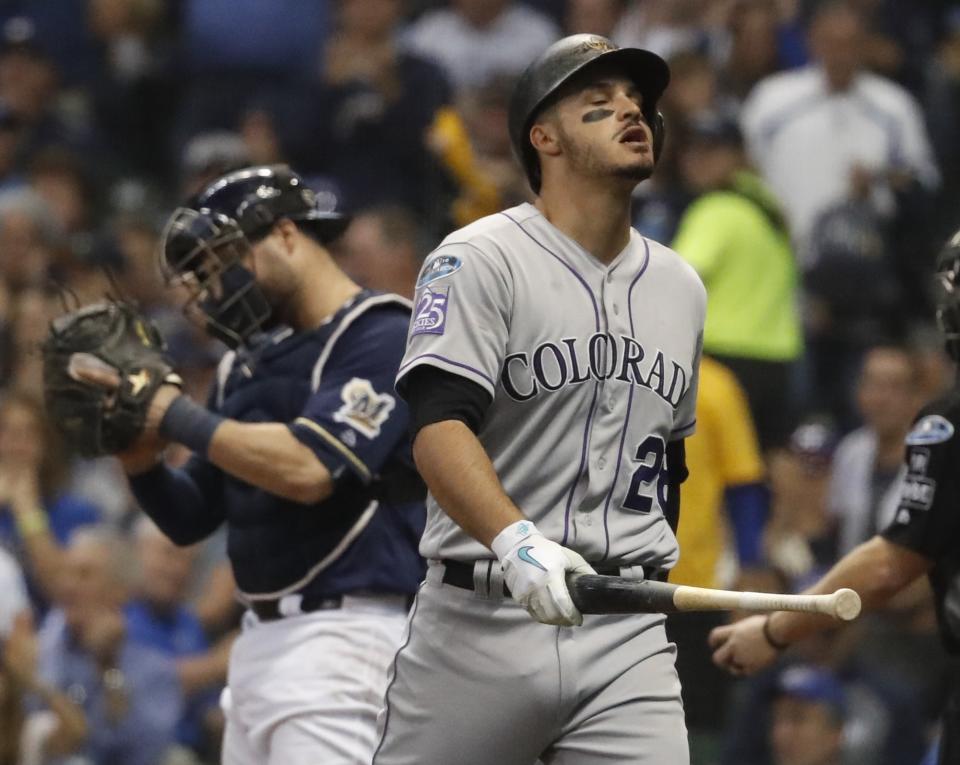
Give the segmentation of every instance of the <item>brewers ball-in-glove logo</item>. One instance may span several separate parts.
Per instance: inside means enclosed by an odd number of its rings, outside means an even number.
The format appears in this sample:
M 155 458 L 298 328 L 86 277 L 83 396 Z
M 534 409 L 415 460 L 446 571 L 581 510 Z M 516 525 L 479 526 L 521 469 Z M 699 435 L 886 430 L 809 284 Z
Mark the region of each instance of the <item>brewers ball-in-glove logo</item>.
M 333 415 L 334 420 L 347 424 L 371 440 L 380 434 L 380 427 L 387 419 L 395 404 L 394 398 L 388 394 L 378 394 L 368 379 L 353 378 L 341 389 L 341 397 L 344 403 Z

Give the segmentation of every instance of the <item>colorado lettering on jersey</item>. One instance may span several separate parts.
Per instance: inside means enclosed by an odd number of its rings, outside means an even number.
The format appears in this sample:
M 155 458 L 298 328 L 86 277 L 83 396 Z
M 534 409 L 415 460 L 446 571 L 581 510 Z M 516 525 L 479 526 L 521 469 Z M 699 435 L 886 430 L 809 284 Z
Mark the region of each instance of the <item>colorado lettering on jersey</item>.
M 530 354 L 522 351 L 505 356 L 500 378 L 501 383 L 507 395 L 519 402 L 527 401 L 535 397 L 543 390 L 550 392 L 556 391 L 568 385 L 577 385 L 592 379 L 598 381 L 613 379 L 647 388 L 665 400 L 673 407 L 677 407 L 688 387 L 687 373 L 682 366 L 668 358 L 659 349 L 651 358 L 634 338 L 623 335 L 618 337 L 605 333 L 595 333 L 586 341 L 576 338 L 562 338 L 559 343 L 547 342 L 541 344 Z

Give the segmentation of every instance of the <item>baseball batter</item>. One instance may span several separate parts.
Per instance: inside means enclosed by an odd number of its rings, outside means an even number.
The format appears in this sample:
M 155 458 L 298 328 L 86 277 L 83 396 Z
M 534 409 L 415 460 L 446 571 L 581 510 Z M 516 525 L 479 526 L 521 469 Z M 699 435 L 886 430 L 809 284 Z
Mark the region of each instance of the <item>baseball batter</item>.
M 510 107 L 511 136 L 538 200 L 485 218 L 448 236 L 426 261 L 419 277 L 407 348 L 398 376 L 398 390 L 410 405 L 416 462 L 430 489 L 427 526 L 419 550 L 431 562 L 412 611 L 380 718 L 381 738 L 374 765 L 438 764 L 627 763 L 671 765 L 689 762 L 679 685 L 662 615 L 582 616 L 571 601 L 564 578 L 570 571 L 658 577 L 678 559 L 672 521 L 679 509 L 679 485 L 685 476 L 682 440 L 692 432 L 706 294 L 696 275 L 674 252 L 629 228 L 631 190 L 652 172 L 664 129 L 656 105 L 670 78 L 666 63 L 647 50 L 618 49 L 603 37 L 577 34 L 551 46 L 521 77 Z

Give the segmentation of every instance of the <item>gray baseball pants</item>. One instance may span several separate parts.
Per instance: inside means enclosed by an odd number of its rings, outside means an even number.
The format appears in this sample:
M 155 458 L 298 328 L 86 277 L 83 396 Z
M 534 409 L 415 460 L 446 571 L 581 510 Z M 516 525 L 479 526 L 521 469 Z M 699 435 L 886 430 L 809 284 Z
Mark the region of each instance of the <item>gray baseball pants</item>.
M 586 615 L 582 627 L 567 628 L 538 624 L 520 607 L 497 591 L 485 596 L 441 582 L 444 566 L 432 563 L 411 611 L 401 648 L 395 659 L 385 705 L 378 718 L 379 745 L 373 765 L 532 765 L 539 759 L 546 765 L 690 765 L 679 680 L 674 667 L 675 647 L 666 640 L 663 614 Z

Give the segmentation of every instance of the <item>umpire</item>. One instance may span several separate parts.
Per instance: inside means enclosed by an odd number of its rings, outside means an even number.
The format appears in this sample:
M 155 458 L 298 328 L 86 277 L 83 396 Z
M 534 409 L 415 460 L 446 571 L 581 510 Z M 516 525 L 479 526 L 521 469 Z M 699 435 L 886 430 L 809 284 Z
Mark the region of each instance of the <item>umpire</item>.
M 895 519 L 885 531 L 848 553 L 808 592 L 820 595 L 846 586 L 858 591 L 866 608 L 878 608 L 925 573 L 929 577 L 935 596 L 941 636 L 947 652 L 960 655 L 960 437 L 956 432 L 960 422 L 960 386 L 955 385 L 952 390 L 923 409 L 906 439 L 906 475 Z M 795 642 L 830 626 L 830 620 L 808 614 L 777 612 L 766 617 L 756 616 L 712 631 L 710 638 L 715 663 L 737 674 L 750 674 L 772 663 L 781 651 Z M 936 277 L 938 322 L 945 339 L 947 351 L 955 362 L 960 361 L 960 231 L 956 232 L 939 256 Z M 954 688 L 944 710 L 940 765 L 960 763 L 960 688 Z
M 137 499 L 156 524 L 177 544 L 193 544 L 227 523 L 229 556 L 247 614 L 230 658 L 223 762 L 233 765 L 313 765 L 325 762 L 367 764 L 372 757 L 376 716 L 386 684 L 387 668 L 400 641 L 409 601 L 425 572 L 416 549 L 423 527 L 425 490 L 411 462 L 406 405 L 393 395 L 393 383 L 403 351 L 410 312 L 408 300 L 359 288 L 337 267 L 325 246 L 344 231 L 349 219 L 329 209 L 286 165 L 246 168 L 219 178 L 170 218 L 163 236 L 161 266 L 167 278 L 188 296 L 186 310 L 204 321 L 207 331 L 233 348 L 222 360 L 207 408 L 199 405 L 171 385 L 162 386 L 152 400 L 145 431 L 134 448 L 120 455 Z M 159 458 L 165 442 L 182 443 L 194 453 L 183 469 L 169 469 Z

